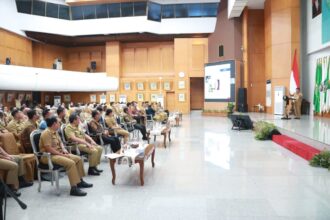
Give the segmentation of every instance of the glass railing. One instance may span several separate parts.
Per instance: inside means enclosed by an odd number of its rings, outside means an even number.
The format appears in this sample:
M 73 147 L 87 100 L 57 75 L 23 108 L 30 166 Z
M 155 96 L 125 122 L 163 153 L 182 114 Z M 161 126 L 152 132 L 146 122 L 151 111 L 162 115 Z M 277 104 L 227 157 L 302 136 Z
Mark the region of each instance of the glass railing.
M 163 5 L 157 3 L 144 1 L 134 2 L 115 3 L 105 4 L 100 4 L 76 6 L 71 6 L 36 0 L 16 0 L 17 9 L 19 13 L 29 14 L 54 18 L 70 20 L 82 20 L 89 19 L 110 18 L 119 17 L 142 16 L 146 16 L 147 14 L 149 20 L 161 21 L 161 19 L 176 18 L 203 17 L 216 17 L 218 10 L 218 3 L 169 4 Z

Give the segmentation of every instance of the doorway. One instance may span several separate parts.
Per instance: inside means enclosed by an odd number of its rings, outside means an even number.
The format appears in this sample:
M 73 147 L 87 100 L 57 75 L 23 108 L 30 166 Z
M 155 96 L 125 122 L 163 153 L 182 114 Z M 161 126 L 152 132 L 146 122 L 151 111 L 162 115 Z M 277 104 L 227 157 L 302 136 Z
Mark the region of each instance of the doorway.
M 204 106 L 204 77 L 191 77 L 190 80 L 190 110 L 202 110 Z
M 175 110 L 175 93 L 173 92 L 167 92 L 166 95 L 166 109 L 170 112 L 174 112 Z

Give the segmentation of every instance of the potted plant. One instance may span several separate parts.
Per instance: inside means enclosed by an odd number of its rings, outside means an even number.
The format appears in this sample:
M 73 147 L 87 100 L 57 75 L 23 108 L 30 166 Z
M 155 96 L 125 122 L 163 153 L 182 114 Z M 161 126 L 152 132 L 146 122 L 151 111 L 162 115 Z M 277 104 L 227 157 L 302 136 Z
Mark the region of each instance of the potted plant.
M 233 114 L 235 106 L 235 104 L 231 102 L 228 102 L 227 109 L 227 113 L 229 117 L 231 114 Z

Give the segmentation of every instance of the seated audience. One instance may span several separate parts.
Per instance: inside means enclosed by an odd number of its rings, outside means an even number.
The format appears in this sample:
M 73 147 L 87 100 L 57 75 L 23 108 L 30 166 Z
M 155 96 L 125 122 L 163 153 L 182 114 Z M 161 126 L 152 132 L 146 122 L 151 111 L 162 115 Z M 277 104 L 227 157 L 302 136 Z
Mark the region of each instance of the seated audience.
M 118 125 L 114 116 L 113 113 L 112 109 L 107 109 L 105 119 L 106 126 L 107 126 L 111 129 L 115 130 L 117 134 L 124 137 L 124 144 L 126 144 L 128 140 L 129 136 L 129 132 L 122 128 Z
M 52 115 L 52 114 L 50 110 L 51 109 L 45 108 L 42 113 L 43 119 L 40 123 L 39 125 L 39 129 L 41 130 L 45 130 L 47 127 L 46 119 L 51 117 Z
M 83 166 L 83 160 L 78 156 L 71 154 L 65 149 L 57 132 L 60 126 L 60 124 L 57 118 L 52 116 L 46 119 L 46 121 L 48 128 L 42 132 L 39 144 L 41 152 L 47 152 L 51 154 L 51 160 L 53 163 L 64 167 L 68 175 L 70 184 L 71 186 L 70 195 L 75 196 L 86 196 L 87 193 L 78 188 L 88 188 L 93 186 L 93 185 L 85 182 L 82 178 L 85 174 Z M 47 164 L 47 158 L 42 157 L 40 162 Z
M 109 132 L 103 128 L 99 122 L 101 117 L 101 116 L 98 110 L 94 110 L 93 112 L 92 110 L 92 118 L 93 118 L 89 123 L 90 128 L 90 132 L 93 134 L 102 134 L 102 139 L 105 145 L 110 144 L 111 146 L 112 151 L 116 153 L 120 151 L 121 147 L 120 141 L 119 141 L 118 137 L 110 136 L 109 137 Z M 96 138 L 96 141 L 99 145 L 100 143 L 100 142 L 99 138 Z
M 148 140 L 147 136 L 146 127 L 143 125 L 134 123 L 136 122 L 134 118 L 128 113 L 128 108 L 126 107 L 122 110 L 124 111 L 123 116 L 125 122 L 128 123 L 133 123 L 134 128 L 139 130 L 141 133 L 143 137 L 141 138 L 144 140 Z
M 24 163 L 22 157 L 21 157 L 17 155 L 10 155 L 6 153 L 2 147 L 0 147 L 0 168 L 1 170 L 5 170 L 7 173 L 5 181 L 9 186 L 12 190 L 16 196 L 20 196 L 20 193 L 18 192 L 18 188 L 28 187 L 33 185 L 33 183 L 31 182 L 26 182 L 24 178 L 25 170 Z
M 74 113 L 70 115 L 69 120 L 69 124 L 66 126 L 65 131 L 66 138 L 70 141 L 78 143 L 77 146 L 80 151 L 88 154 L 89 164 L 88 174 L 91 175 L 99 175 L 103 171 L 98 169 L 97 170 L 97 165 L 99 165 L 101 160 L 102 151 L 102 147 L 97 145 L 93 139 L 82 131 L 79 126 L 80 122 L 80 120 L 77 114 L 75 113 Z
M 7 130 L 12 133 L 13 133 L 16 140 L 18 146 L 20 146 L 20 134 L 23 130 L 24 128 L 24 124 L 25 124 L 23 120 L 23 113 L 17 109 L 16 109 L 12 111 L 13 120 L 11 120 L 7 126 Z
M 24 150 L 25 153 L 33 153 L 32 147 L 30 139 L 30 135 L 32 132 L 33 131 L 37 129 L 38 127 L 37 121 L 39 120 L 39 116 L 36 111 L 37 110 L 29 110 L 27 113 L 28 119 L 29 119 L 25 124 L 23 131 L 22 131 L 20 136 L 21 141 L 21 145 Z

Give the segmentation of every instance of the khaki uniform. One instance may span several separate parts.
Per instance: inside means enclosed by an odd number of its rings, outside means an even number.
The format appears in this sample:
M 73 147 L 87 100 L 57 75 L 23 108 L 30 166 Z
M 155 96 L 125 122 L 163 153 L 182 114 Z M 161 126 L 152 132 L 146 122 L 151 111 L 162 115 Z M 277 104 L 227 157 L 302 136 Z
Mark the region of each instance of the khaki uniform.
M 0 164 L 1 170 L 3 170 L 7 171 L 7 174 L 5 182 L 9 185 L 14 185 L 16 189 L 17 187 L 18 189 L 19 185 L 18 176 L 23 176 L 25 173 L 24 163 L 22 157 L 21 157 L 17 155 L 12 155 L 10 156 L 14 157 L 14 161 L 9 160 L 1 158 L 1 155 L 0 158 Z
M 118 127 L 117 124 L 117 123 L 114 117 L 106 116 L 105 118 L 105 122 L 108 127 L 112 129 L 116 129 L 116 133 L 119 135 L 123 136 L 124 138 L 124 143 L 127 143 L 129 136 L 129 132 L 126 130 L 121 128 L 115 128 Z
M 32 146 L 30 140 L 30 134 L 35 130 L 38 128 L 38 124 L 36 122 L 29 120 L 25 123 L 25 126 L 23 130 L 20 134 L 21 145 L 26 153 L 33 153 Z
M 89 164 L 90 167 L 96 167 L 99 163 L 100 165 L 101 157 L 103 149 L 101 146 L 94 146 L 94 149 L 91 149 L 84 144 L 78 144 L 77 146 L 80 151 L 85 152 L 88 154 Z M 86 140 L 85 139 L 85 133 L 77 127 L 75 127 L 70 124 L 68 124 L 65 129 L 65 134 L 67 139 L 71 141 L 71 137 L 75 137 Z
M 83 163 L 80 157 L 72 154 L 69 154 L 69 158 L 63 156 L 57 155 L 51 155 L 51 160 L 53 163 L 64 167 L 68 175 L 70 184 L 72 186 L 74 186 L 81 182 L 81 178 L 86 175 L 85 174 L 83 166 Z M 51 129 L 47 128 L 46 130 L 42 132 L 39 144 L 41 153 L 42 152 L 46 152 L 46 150 L 45 146 L 49 146 L 53 148 L 59 152 L 63 152 L 63 150 L 61 146 L 61 141 L 59 136 L 57 132 L 53 132 Z M 42 163 L 47 164 L 47 158 L 43 157 L 42 156 L 41 161 Z
M 301 92 L 297 93 L 295 91 L 294 96 L 294 112 L 296 117 L 300 118 L 301 116 L 301 107 L 303 94 Z
M 14 118 L 13 120 L 11 120 L 7 126 L 7 130 L 12 133 L 14 134 L 17 144 L 20 146 L 20 133 L 23 131 L 25 124 L 24 122 L 15 120 Z

